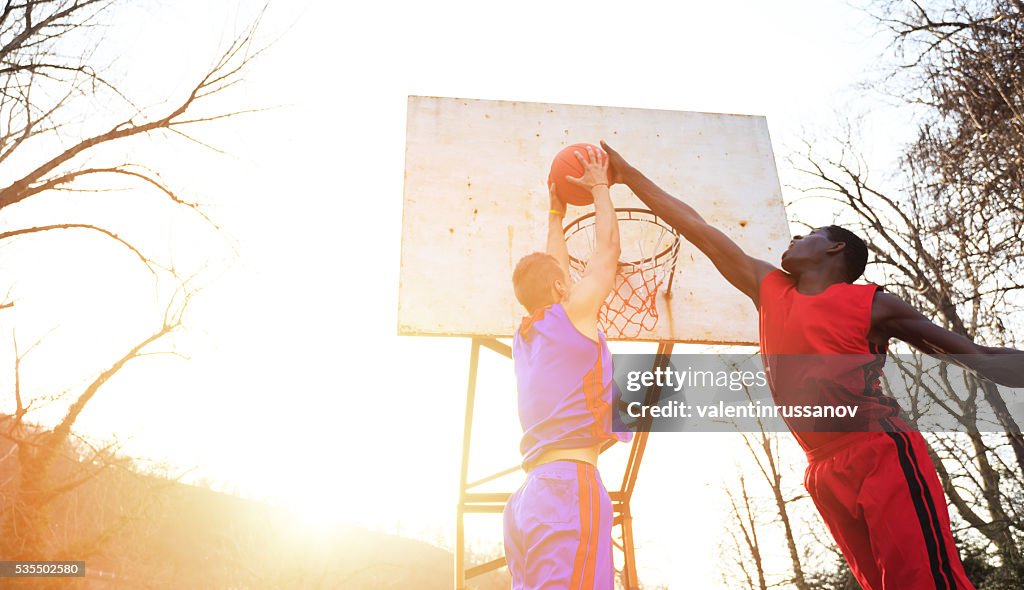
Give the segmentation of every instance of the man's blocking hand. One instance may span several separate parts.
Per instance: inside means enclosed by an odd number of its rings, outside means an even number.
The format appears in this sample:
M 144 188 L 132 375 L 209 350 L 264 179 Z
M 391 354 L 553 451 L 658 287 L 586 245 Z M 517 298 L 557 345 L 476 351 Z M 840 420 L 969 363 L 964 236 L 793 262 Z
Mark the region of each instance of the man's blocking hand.
M 624 172 L 631 167 L 621 155 L 609 146 L 605 141 L 601 140 L 600 145 L 608 157 L 608 178 L 610 184 L 619 184 L 623 182 Z

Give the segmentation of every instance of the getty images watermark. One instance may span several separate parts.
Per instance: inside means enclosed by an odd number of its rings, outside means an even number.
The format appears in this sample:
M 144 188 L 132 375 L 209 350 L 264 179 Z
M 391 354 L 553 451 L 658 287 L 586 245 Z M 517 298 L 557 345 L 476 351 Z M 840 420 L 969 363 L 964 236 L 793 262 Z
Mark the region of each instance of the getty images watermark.
M 993 392 L 1005 403 L 1005 413 L 1019 423 L 1024 420 L 1024 390 L 995 386 L 961 367 L 972 365 L 972 357 L 949 357 L 945 362 L 922 355 L 774 355 L 767 362 L 758 354 L 696 354 L 663 356 L 630 354 L 614 356 L 616 398 L 615 429 L 621 431 L 679 432 L 686 431 L 789 431 L 849 432 L 878 430 L 878 418 L 896 411 L 921 431 L 944 432 L 1003 432 L 1000 418 L 986 400 L 994 399 Z M 774 385 L 779 397 L 773 399 L 770 384 Z

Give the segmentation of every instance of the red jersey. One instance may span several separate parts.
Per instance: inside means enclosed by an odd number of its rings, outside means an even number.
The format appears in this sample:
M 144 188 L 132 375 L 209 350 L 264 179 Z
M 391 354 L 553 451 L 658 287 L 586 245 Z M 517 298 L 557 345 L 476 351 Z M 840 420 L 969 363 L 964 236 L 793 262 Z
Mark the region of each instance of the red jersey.
M 880 378 L 886 355 L 886 347 L 873 344 L 868 339 L 873 298 L 878 289 L 878 285 L 839 283 L 831 285 L 818 295 L 805 295 L 797 292 L 795 278 L 780 270 L 774 270 L 765 277 L 760 286 L 759 302 L 760 348 L 773 398 L 777 405 L 857 406 L 856 418 L 800 419 L 787 420 L 788 425 L 805 451 L 812 455 L 817 450 L 843 445 L 840 440 L 852 432 L 883 431 L 880 420 L 897 417 L 899 410 L 898 402 L 882 393 Z

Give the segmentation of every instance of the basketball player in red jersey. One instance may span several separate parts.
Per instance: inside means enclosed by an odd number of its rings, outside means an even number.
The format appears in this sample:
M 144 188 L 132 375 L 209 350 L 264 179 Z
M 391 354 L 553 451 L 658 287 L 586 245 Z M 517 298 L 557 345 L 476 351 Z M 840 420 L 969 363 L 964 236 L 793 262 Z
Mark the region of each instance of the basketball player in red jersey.
M 760 347 L 773 397 L 780 406 L 810 402 L 820 405 L 857 404 L 868 421 L 842 432 L 807 431 L 788 424 L 809 458 L 804 484 L 860 585 L 866 590 L 974 589 L 963 570 L 951 533 L 945 497 L 922 436 L 900 420 L 898 404 L 883 394 L 878 384 L 888 341 L 895 337 L 931 355 L 972 355 L 960 359 L 979 375 L 1006 386 L 1024 387 L 1024 351 L 982 346 L 937 326 L 905 302 L 871 284 L 852 284 L 863 273 L 868 255 L 866 244 L 855 234 L 837 226 L 819 227 L 805 236 L 796 236 L 781 258 L 782 269 L 748 255 L 723 233 L 706 222 L 694 209 L 665 192 L 602 142 L 611 162 L 611 181 L 626 184 L 646 205 L 704 253 L 728 282 L 750 298 L 759 311 Z

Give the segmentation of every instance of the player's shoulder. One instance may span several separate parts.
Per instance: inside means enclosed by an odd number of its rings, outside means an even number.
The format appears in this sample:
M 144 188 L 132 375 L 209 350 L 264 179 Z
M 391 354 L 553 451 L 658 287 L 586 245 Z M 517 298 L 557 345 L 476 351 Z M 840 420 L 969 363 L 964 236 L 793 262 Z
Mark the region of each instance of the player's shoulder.
M 874 322 L 884 321 L 896 318 L 918 317 L 921 313 L 912 306 L 901 298 L 878 287 L 874 292 L 872 299 L 871 315 Z
M 562 302 L 559 302 L 551 305 L 546 308 L 547 311 L 545 316 L 551 321 L 560 321 L 564 319 L 568 319 L 568 312 Z
M 883 311 L 901 300 L 891 296 L 879 285 L 872 283 L 855 283 L 845 282 L 838 283 L 829 289 L 832 294 L 847 302 L 859 306 L 867 306 L 875 316 L 875 308 L 879 307 Z
M 775 265 L 767 261 L 758 258 L 750 257 L 755 270 L 755 274 L 757 279 L 758 284 L 762 283 L 768 276 L 774 273 L 780 273 L 784 275 L 789 275 Z
M 885 308 L 908 305 L 904 300 L 897 296 L 888 292 L 881 286 L 871 283 L 860 285 L 864 288 L 873 290 L 872 295 L 872 300 L 873 304 Z
M 766 262 L 760 261 L 766 266 L 759 268 L 759 282 L 758 280 L 759 291 L 763 291 L 767 288 L 773 288 L 793 286 L 796 281 L 793 275 Z
M 566 312 L 559 302 L 555 304 L 546 306 L 537 310 L 530 315 L 523 317 L 515 334 L 516 338 L 522 338 L 527 337 L 534 331 L 537 326 L 544 325 L 565 320 L 567 317 Z

